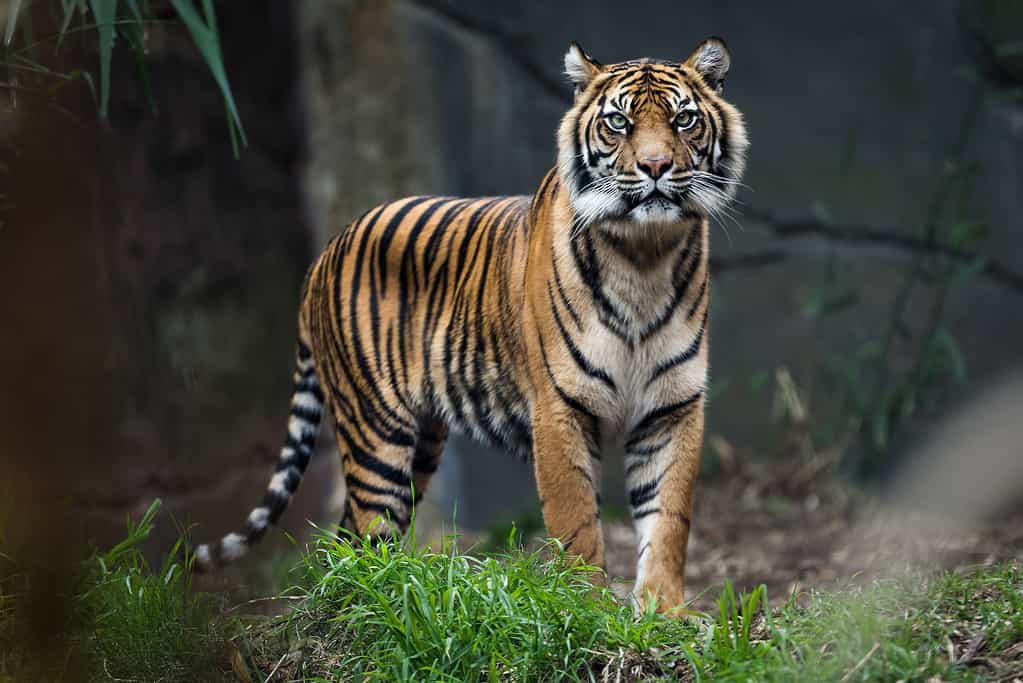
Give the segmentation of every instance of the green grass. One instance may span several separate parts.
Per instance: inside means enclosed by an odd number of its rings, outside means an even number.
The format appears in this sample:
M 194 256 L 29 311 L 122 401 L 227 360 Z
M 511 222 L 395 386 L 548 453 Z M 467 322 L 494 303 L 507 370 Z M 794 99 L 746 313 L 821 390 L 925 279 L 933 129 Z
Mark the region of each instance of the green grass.
M 609 592 L 592 588 L 589 578 L 594 568 L 566 563 L 559 553 L 513 551 L 502 556 L 476 557 L 459 553 L 452 542 L 444 553 L 415 549 L 413 540 L 395 546 L 356 539 L 355 544 L 324 533 L 300 569 L 306 574 L 301 605 L 248 641 L 251 660 L 265 678 L 265 665 L 280 663 L 280 657 L 303 662 L 287 675 L 320 680 L 411 681 L 540 680 L 587 680 L 590 671 L 636 666 L 651 672 L 670 673 L 668 658 L 651 655 L 655 649 L 690 640 L 696 633 L 695 626 L 647 614 L 636 618 L 631 607 L 616 600 Z
M 569 566 L 557 552 L 511 550 L 500 556 L 474 557 L 458 553 L 453 544 L 443 553 L 417 550 L 408 543 L 376 546 L 361 540 L 353 544 L 326 534 L 300 568 L 305 589 L 294 595 L 300 603 L 289 615 L 253 628 L 241 640 L 255 678 L 275 668 L 288 679 L 409 681 L 522 680 L 669 680 L 776 681 L 972 681 L 1012 669 L 1010 647 L 1023 639 L 1023 570 L 1018 563 L 979 568 L 967 572 L 879 581 L 841 591 L 794 596 L 787 604 L 765 612 L 766 589 L 736 595 L 727 582 L 712 617 L 681 622 L 649 613 L 638 615 L 606 591 L 591 588 L 587 567 Z M 958 663 L 973 640 L 988 664 Z
M 48 623 L 48 615 L 39 612 L 37 595 L 54 589 L 45 583 L 50 575 L 32 567 L 19 567 L 11 556 L 0 553 L 0 664 L 0 680 L 97 680 L 178 681 L 219 680 L 227 644 L 221 628 L 230 628 L 215 617 L 220 612 L 213 597 L 192 591 L 188 557 L 180 540 L 158 568 L 149 566 L 138 547 L 149 536 L 160 503 L 156 500 L 136 524 L 129 519 L 126 539 L 107 551 L 94 551 L 66 572 L 67 581 L 59 585 L 56 600 L 63 617 L 45 637 L 61 645 L 57 651 L 32 636 L 38 622 Z
M 157 506 L 153 505 L 137 525 L 129 523 L 129 537 L 110 550 L 93 558 L 91 570 L 86 573 L 87 589 L 75 597 L 81 604 L 81 618 L 89 628 L 80 641 L 89 659 L 98 663 L 109 678 L 173 681 L 197 680 L 199 673 L 208 678 L 216 670 L 224 640 L 217 627 L 213 599 L 191 589 L 190 557 L 186 556 L 181 539 L 167 555 L 159 568 L 149 567 L 138 546 L 150 533 Z
M 728 622 L 722 615 L 705 629 L 701 648 L 694 648 L 692 659 L 696 670 L 714 680 L 739 681 L 972 681 L 1004 678 L 1007 672 L 1023 676 L 1023 660 L 1010 649 L 1023 641 L 1023 568 L 1017 562 L 934 576 L 883 580 L 837 592 L 815 592 L 762 617 L 751 639 L 732 625 L 730 639 L 716 636 Z M 975 651 L 967 655 L 972 643 Z
M 655 680 L 734 681 L 940 681 L 1011 680 L 1023 672 L 1023 564 L 1010 563 L 947 573 L 883 580 L 838 591 L 801 594 L 768 610 L 765 588 L 737 594 L 726 582 L 713 614 L 684 621 L 663 618 L 650 611 L 642 614 L 588 581 L 593 568 L 568 564 L 555 545 L 528 552 L 507 542 L 503 553 L 482 556 L 460 553 L 452 542 L 441 552 L 416 548 L 414 539 L 380 544 L 323 533 L 287 577 L 292 585 L 280 602 L 291 606 L 282 617 L 225 617 L 211 597 L 194 592 L 187 570 L 190 559 L 179 543 L 158 567 L 147 565 L 138 548 L 152 528 L 155 506 L 137 523 L 129 525 L 128 539 L 106 552 L 94 552 L 80 563 L 65 596 L 70 623 L 62 643 L 65 649 L 43 662 L 34 661 L 22 627 L 33 617 L 30 597 L 41 575 L 18 571 L 3 547 L 0 555 L 0 680 L 187 681 L 203 680 L 424 681 L 619 681 Z

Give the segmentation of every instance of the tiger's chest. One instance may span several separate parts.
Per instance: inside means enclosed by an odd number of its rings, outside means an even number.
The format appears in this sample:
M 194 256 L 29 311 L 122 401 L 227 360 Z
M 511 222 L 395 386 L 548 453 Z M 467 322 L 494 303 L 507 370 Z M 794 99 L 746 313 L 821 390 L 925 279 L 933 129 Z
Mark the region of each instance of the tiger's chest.
M 698 226 L 655 259 L 639 263 L 615 244 L 593 237 L 589 258 L 565 260 L 565 267 L 573 267 L 584 285 L 574 292 L 579 305 L 579 323 L 571 342 L 577 347 L 575 368 L 561 368 L 568 374 L 581 368 L 585 371 L 567 379 L 584 397 L 589 410 L 602 421 L 602 433 L 625 435 L 652 411 L 703 391 L 708 374 L 706 327 L 709 298 L 709 272 L 707 267 L 706 234 Z
M 587 407 L 601 422 L 601 440 L 607 445 L 613 445 L 625 439 L 628 433 L 647 415 L 662 406 L 703 391 L 708 380 L 708 364 L 705 325 L 701 318 L 686 319 L 684 314 L 666 325 L 655 335 L 641 343 L 626 341 L 603 325 L 591 326 L 579 340 L 579 351 L 607 376 L 609 382 L 585 382 L 576 375 L 574 383 L 582 396 Z

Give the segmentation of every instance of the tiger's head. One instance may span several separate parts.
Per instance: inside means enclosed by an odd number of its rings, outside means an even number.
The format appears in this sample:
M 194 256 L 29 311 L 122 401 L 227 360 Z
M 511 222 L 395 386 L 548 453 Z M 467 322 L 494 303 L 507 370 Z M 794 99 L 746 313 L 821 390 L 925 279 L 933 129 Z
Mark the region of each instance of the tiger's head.
M 596 225 L 624 236 L 646 229 L 680 224 L 689 217 L 714 215 L 725 209 L 742 177 L 748 140 L 741 113 L 722 98 L 722 87 L 730 67 L 730 55 L 723 40 L 711 37 L 700 44 L 688 59 L 681 63 L 643 59 L 604 66 L 594 60 L 573 42 L 565 56 L 565 71 L 575 86 L 575 102 L 562 120 L 558 131 L 559 171 L 568 188 L 577 226 Z

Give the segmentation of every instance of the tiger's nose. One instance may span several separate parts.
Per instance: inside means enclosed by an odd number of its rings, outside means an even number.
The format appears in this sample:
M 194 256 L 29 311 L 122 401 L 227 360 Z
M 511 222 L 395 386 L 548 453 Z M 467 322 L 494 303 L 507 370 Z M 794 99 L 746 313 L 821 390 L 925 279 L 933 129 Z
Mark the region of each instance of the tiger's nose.
M 661 177 L 673 164 L 671 158 L 664 156 L 660 157 L 647 157 L 637 162 L 638 168 L 655 181 Z

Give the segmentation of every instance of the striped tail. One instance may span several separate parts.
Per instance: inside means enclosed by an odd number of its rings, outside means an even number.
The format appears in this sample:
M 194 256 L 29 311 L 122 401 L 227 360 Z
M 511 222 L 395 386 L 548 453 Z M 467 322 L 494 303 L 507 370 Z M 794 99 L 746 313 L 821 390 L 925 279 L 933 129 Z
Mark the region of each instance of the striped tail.
M 315 364 L 310 348 L 299 339 L 297 350 L 297 364 L 285 443 L 281 450 L 280 457 L 262 502 L 251 511 L 242 529 L 228 534 L 215 543 L 196 547 L 194 568 L 198 571 L 208 571 L 242 557 L 252 545 L 264 535 L 269 524 L 276 522 L 287 507 L 301 480 L 313 452 L 322 417 L 324 397 L 315 371 Z

